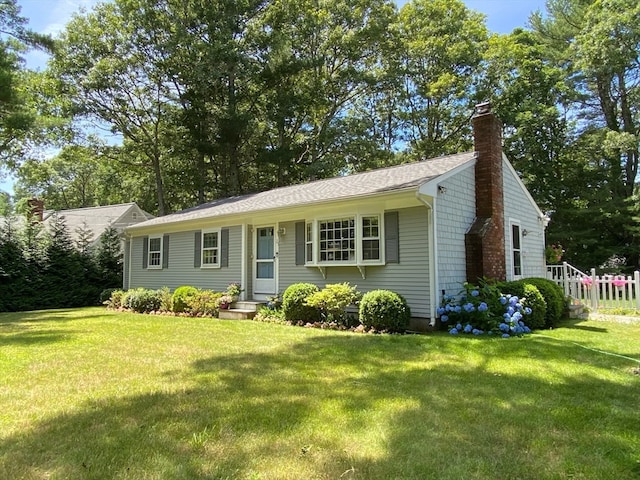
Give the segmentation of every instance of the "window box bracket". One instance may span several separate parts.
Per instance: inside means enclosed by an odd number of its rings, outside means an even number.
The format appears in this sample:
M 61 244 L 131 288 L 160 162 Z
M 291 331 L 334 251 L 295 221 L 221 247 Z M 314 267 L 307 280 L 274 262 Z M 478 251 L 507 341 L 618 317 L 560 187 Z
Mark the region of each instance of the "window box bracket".
M 366 279 L 366 266 L 362 265 L 358 265 L 357 267 L 363 279 Z

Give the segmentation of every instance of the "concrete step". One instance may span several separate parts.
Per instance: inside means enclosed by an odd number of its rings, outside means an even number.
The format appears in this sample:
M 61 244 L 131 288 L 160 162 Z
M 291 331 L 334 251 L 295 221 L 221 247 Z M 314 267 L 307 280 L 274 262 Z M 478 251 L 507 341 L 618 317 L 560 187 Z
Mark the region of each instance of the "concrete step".
M 230 305 L 232 309 L 248 310 L 257 311 L 262 307 L 266 305 L 266 302 L 247 300 L 239 300 Z
M 229 308 L 231 309 L 220 309 L 218 315 L 218 319 L 224 319 L 243 320 L 252 319 L 256 315 L 257 311 L 249 309 Z

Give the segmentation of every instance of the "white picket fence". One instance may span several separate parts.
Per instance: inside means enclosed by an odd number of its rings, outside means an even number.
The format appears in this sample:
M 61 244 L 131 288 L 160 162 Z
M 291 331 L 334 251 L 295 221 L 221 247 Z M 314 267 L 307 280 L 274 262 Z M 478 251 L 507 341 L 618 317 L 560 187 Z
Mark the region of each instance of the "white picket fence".
M 640 272 L 636 271 L 632 276 L 614 275 L 607 275 L 597 276 L 594 268 L 588 275 L 565 262 L 561 265 L 547 265 L 548 279 L 553 280 L 564 288 L 565 294 L 575 304 L 584 304 L 593 310 L 620 309 L 631 309 L 640 310 Z

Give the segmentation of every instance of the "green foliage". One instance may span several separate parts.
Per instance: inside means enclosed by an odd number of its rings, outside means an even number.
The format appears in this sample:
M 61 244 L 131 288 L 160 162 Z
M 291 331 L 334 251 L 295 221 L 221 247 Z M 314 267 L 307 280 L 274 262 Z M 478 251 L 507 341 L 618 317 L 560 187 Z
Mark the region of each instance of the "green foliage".
M 518 280 L 499 284 L 499 287 L 504 294 L 509 294 L 513 296 L 517 296 L 522 304 L 531 309 L 531 313 L 524 319 L 525 323 L 532 329 L 541 329 L 545 327 L 545 322 L 547 306 L 544 298 L 537 287 L 526 280 Z
M 317 309 L 306 304 L 307 298 L 311 295 L 319 291 L 316 285 L 308 283 L 297 283 L 291 285 L 284 291 L 282 307 L 286 321 L 294 321 L 317 322 L 320 318 L 320 311 Z
M 409 325 L 411 317 L 410 309 L 404 297 L 394 292 L 386 290 L 374 290 L 364 294 L 360 302 L 359 311 L 359 318 L 361 323 L 368 328 L 373 328 L 379 331 L 400 332 L 404 332 Z
M 556 326 L 565 315 L 566 307 L 566 303 L 563 288 L 556 283 L 550 280 L 542 278 L 529 278 L 522 280 L 525 282 L 536 287 L 542 295 L 545 301 L 546 307 L 546 312 L 544 322 L 544 328 L 552 328 Z
M 218 313 L 218 301 L 223 295 L 222 293 L 209 290 L 197 290 L 196 293 L 186 298 L 188 305 L 190 314 L 194 316 L 208 316 L 215 317 Z
M 122 306 L 130 309 L 138 313 L 147 313 L 157 311 L 159 311 L 162 304 L 162 290 L 153 290 L 142 288 L 135 288 L 137 289 L 130 290 L 126 292 L 122 299 Z
M 164 287 L 158 290 L 159 294 L 161 300 L 160 311 L 165 312 L 171 312 L 172 306 L 172 300 L 173 296 L 168 287 Z
M 339 283 L 337 284 L 328 284 L 321 290 L 313 293 L 306 298 L 306 305 L 320 310 L 321 311 L 325 321 L 343 323 L 346 319 L 345 309 L 349 306 L 355 304 L 362 295 L 357 291 L 355 286 L 352 286 L 348 283 Z
M 109 289 L 105 289 L 100 293 L 99 300 L 100 304 L 104 304 L 111 299 L 112 296 L 115 291 L 121 291 L 120 289 L 112 288 L 107 288 Z
M 191 286 L 181 286 L 176 289 L 173 293 L 172 300 L 172 306 L 171 310 L 177 313 L 186 312 L 190 311 L 191 306 L 190 302 L 192 298 L 198 294 L 198 288 Z
M 123 301 L 125 294 L 124 290 L 113 289 L 109 298 L 103 302 L 108 308 L 115 309 L 120 309 L 123 305 Z

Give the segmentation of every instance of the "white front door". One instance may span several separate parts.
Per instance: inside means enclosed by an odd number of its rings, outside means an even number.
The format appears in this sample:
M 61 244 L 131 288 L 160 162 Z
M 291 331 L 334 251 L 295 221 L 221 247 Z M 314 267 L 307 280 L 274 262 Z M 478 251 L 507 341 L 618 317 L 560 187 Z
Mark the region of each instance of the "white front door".
M 276 260 L 274 226 L 269 226 L 265 227 L 259 227 L 255 229 L 255 244 L 254 293 L 259 297 L 265 297 L 269 295 L 275 295 L 276 291 Z

